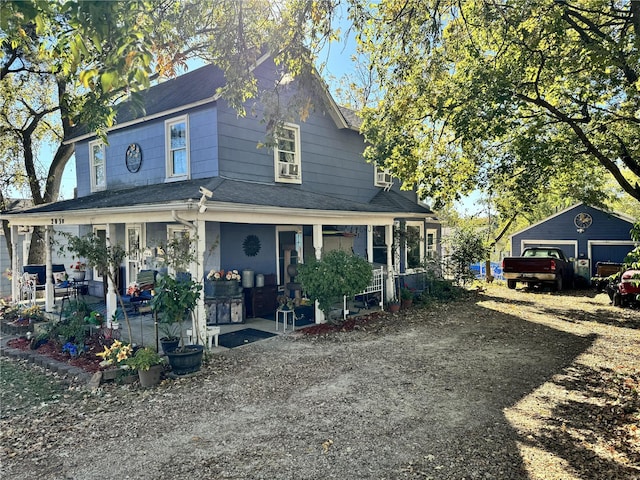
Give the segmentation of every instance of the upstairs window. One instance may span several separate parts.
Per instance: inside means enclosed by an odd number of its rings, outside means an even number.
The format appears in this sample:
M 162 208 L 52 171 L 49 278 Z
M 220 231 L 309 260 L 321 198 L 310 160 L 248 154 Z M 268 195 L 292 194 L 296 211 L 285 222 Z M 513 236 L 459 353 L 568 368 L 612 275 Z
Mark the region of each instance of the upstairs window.
M 286 183 L 301 183 L 300 131 L 298 126 L 288 124 L 283 127 L 279 131 L 274 150 L 275 162 L 275 177 L 276 181 Z
M 95 191 L 104 190 L 106 187 L 106 172 L 105 149 L 104 145 L 102 141 L 93 141 L 89 143 L 90 161 L 91 191 Z
M 190 173 L 189 158 L 189 152 L 188 117 L 185 116 L 174 119 L 165 122 L 166 152 L 166 171 L 167 180 L 183 180 L 189 178 Z
M 375 174 L 374 185 L 378 187 L 388 188 L 392 186 L 393 183 L 391 174 L 390 174 L 389 170 L 380 167 L 376 165 L 375 170 Z

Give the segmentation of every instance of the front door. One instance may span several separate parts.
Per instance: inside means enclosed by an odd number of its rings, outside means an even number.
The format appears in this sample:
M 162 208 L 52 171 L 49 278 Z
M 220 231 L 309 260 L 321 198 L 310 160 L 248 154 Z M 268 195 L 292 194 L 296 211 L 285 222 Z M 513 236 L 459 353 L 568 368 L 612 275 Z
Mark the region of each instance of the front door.
M 295 265 L 302 262 L 303 256 L 303 239 L 302 228 L 298 226 L 283 226 L 276 229 L 277 236 L 278 268 L 278 285 L 285 285 L 292 280 L 290 273 L 289 265 Z

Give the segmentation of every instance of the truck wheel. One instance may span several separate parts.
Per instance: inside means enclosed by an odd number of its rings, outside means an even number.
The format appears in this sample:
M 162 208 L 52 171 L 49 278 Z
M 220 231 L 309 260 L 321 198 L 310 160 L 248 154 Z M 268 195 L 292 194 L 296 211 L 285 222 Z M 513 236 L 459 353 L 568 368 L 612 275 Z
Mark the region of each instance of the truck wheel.
M 507 280 L 507 285 L 509 289 L 515 289 L 516 287 L 516 280 L 509 280 L 511 279 Z
M 612 301 L 614 306 L 621 306 L 622 304 L 622 297 L 620 293 L 619 292 L 615 292 L 613 295 Z
M 555 291 L 559 292 L 562 291 L 563 287 L 563 280 L 561 275 L 557 277 L 555 283 Z

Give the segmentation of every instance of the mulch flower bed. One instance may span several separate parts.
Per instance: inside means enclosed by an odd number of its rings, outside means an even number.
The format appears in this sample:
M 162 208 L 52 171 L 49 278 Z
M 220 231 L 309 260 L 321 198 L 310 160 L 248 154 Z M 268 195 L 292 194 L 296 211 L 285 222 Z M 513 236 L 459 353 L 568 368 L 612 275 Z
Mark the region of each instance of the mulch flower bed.
M 67 353 L 62 351 L 62 346 L 57 343 L 50 341 L 40 344 L 35 350 L 38 354 L 46 356 L 60 362 L 69 364 L 91 373 L 101 370 L 100 364 L 101 358 L 95 355 L 103 350 L 102 346 L 96 339 L 90 339 L 84 344 L 88 347 L 85 352 L 74 358 Z M 32 350 L 35 345 L 35 341 L 24 338 L 20 338 L 10 340 L 6 343 L 9 347 L 27 351 Z

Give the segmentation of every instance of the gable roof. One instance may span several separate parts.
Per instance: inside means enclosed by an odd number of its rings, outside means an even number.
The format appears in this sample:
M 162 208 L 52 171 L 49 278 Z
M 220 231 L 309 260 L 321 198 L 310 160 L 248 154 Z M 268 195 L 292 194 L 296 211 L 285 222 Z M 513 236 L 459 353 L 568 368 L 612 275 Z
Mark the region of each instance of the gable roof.
M 627 215 L 620 213 L 608 211 L 603 209 L 584 204 L 582 201 L 552 215 L 545 218 L 529 226 L 511 234 L 509 238 L 513 237 L 527 231 L 528 230 L 536 227 L 552 219 L 562 215 L 578 207 L 583 206 L 588 207 L 592 209 L 600 211 L 608 215 L 612 216 L 629 223 L 633 224 L 635 220 Z
M 126 101 L 116 106 L 117 110 L 115 125 L 106 130 L 112 131 L 145 121 L 175 113 L 219 100 L 218 90 L 224 86 L 226 81 L 222 70 L 215 65 L 207 65 L 163 82 L 159 83 L 140 93 L 142 107 L 138 107 L 132 100 Z M 337 105 L 319 74 L 315 71 L 313 75 L 321 84 L 325 102 L 333 119 L 339 128 L 349 128 L 358 131 L 362 122 L 355 112 L 347 108 Z M 86 125 L 79 125 L 72 129 L 64 140 L 66 144 L 93 137 L 95 133 L 90 131 Z M 271 56 L 265 55 L 257 61 L 257 66 L 263 64 Z
M 105 190 L 88 196 L 42 205 L 26 210 L 20 213 L 35 214 L 57 212 L 70 212 L 90 209 L 138 207 L 146 205 L 160 205 L 170 209 L 169 204 L 193 201 L 196 205 L 200 196 L 199 189 L 202 185 L 213 192 L 213 197 L 206 202 L 214 211 L 216 203 L 268 206 L 290 209 L 322 210 L 340 212 L 394 213 L 401 217 L 403 214 L 434 215 L 429 209 L 411 201 L 394 192 L 380 192 L 370 203 L 362 203 L 306 191 L 284 184 L 270 184 L 233 180 L 220 177 L 204 178 L 171 183 L 150 185 L 119 190 Z

